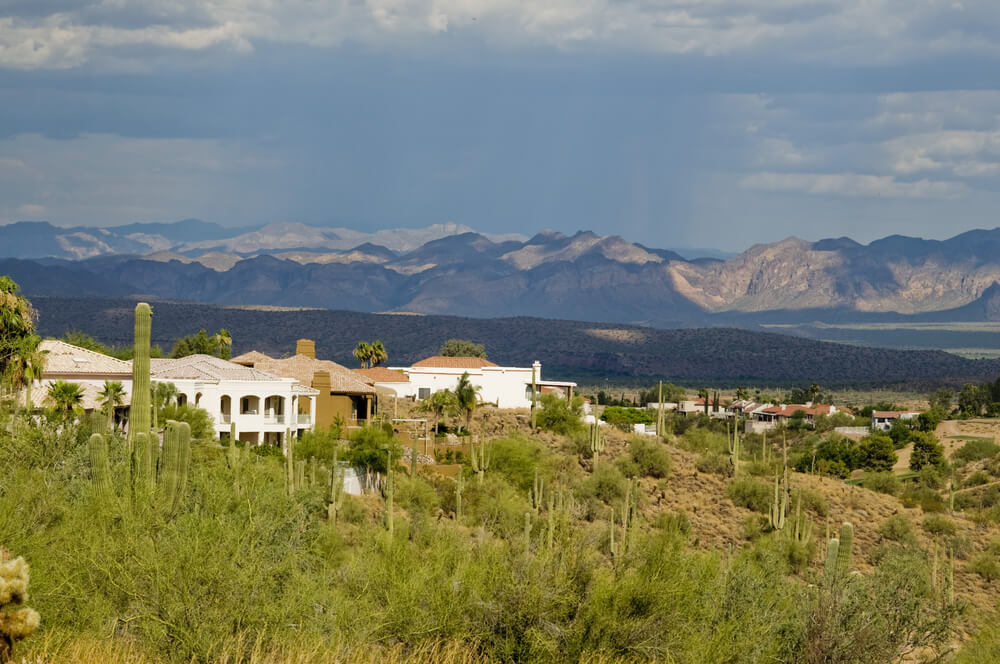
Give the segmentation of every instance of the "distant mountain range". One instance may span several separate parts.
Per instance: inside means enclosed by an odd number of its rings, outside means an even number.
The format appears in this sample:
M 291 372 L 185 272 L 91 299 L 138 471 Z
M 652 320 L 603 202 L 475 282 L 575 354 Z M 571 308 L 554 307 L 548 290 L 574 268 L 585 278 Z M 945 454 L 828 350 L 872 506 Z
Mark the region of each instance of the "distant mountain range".
M 531 316 L 676 327 L 763 322 L 892 318 L 902 316 L 914 320 L 1000 321 L 1000 229 L 971 231 L 942 242 L 894 235 L 864 246 L 845 237 L 810 243 L 796 238 L 755 246 L 727 260 L 711 258 L 684 259 L 678 252 L 630 243 L 620 237 L 581 232 L 571 236 L 545 231 L 529 239 L 514 235 L 487 236 L 453 224 L 369 233 L 291 223 L 236 230 L 192 219 L 173 224 L 136 224 L 111 228 L 58 228 L 42 222 L 22 222 L 0 227 L 0 275 L 9 274 L 30 294 L 93 296 L 136 296 L 233 304 L 253 304 L 484 317 Z
M 234 354 L 256 349 L 278 357 L 293 350 L 299 337 L 315 339 L 319 356 L 356 367 L 352 352 L 358 340 L 379 338 L 389 350 L 388 366 L 406 365 L 436 353 L 446 338 L 465 338 L 484 344 L 490 359 L 502 365 L 523 366 L 538 358 L 543 364 L 543 375 L 551 379 L 569 379 L 584 383 L 650 385 L 661 378 L 689 386 L 805 386 L 816 381 L 825 387 L 890 387 L 927 391 L 944 384 L 960 385 L 968 381 L 993 380 L 1000 372 L 1000 360 L 973 360 L 936 350 L 898 350 L 854 346 L 732 328 L 664 330 L 627 325 L 521 317 L 484 319 L 447 316 L 408 316 L 321 310 L 277 310 L 273 308 L 210 305 L 159 301 L 153 304 L 152 341 L 169 351 L 175 339 L 203 328 L 212 331 L 225 327 L 232 333 Z M 40 314 L 38 324 L 41 334 L 59 336 L 69 330 L 81 330 L 108 344 L 124 345 L 132 342 L 134 301 L 38 296 L 32 300 Z

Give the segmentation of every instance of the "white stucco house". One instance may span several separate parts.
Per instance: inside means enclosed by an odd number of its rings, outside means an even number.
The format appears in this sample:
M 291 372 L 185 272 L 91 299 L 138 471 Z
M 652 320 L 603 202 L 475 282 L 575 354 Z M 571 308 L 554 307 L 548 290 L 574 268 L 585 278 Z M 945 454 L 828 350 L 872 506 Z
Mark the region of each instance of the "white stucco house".
M 540 362 L 536 361 L 530 367 L 503 367 L 483 358 L 465 357 L 431 356 L 408 367 L 390 367 L 395 371 L 401 371 L 409 380 L 407 386 L 398 388 L 397 395 L 425 399 L 433 393 L 445 389 L 454 389 L 460 377 L 467 371 L 471 384 L 480 387 L 479 396 L 482 403 L 492 403 L 501 408 L 530 408 L 532 403 L 532 374 L 533 370 L 539 398 L 544 394 L 552 393 L 568 398 L 573 397 L 574 382 L 543 380 Z
M 304 386 L 294 378 L 280 377 L 255 368 L 240 365 L 208 355 L 194 355 L 178 359 L 151 359 L 151 382 L 172 382 L 180 393 L 178 403 L 190 403 L 206 410 L 214 420 L 217 437 L 229 437 L 231 424 L 235 423 L 237 439 L 248 443 L 284 445 L 285 430 L 290 430 L 294 436 L 313 427 L 315 415 L 312 398 L 319 394 L 318 390 Z M 302 403 L 308 412 L 299 413 L 299 401 L 303 396 Z
M 911 420 L 916 418 L 921 414 L 920 411 L 873 411 L 871 417 L 871 422 L 870 429 L 875 430 L 887 431 L 891 429 L 893 423 L 898 420 Z
M 57 381 L 62 380 L 80 385 L 83 396 L 82 408 L 87 411 L 101 408 L 99 393 L 103 391 L 105 381 L 117 381 L 122 383 L 124 390 L 123 406 L 130 404 L 132 385 L 132 372 L 131 363 L 93 351 L 57 340 L 43 340 L 38 349 L 44 353 L 45 365 L 40 380 L 32 386 L 31 400 L 36 405 L 44 404 L 48 386 Z M 22 404 L 26 395 L 23 390 L 19 398 Z

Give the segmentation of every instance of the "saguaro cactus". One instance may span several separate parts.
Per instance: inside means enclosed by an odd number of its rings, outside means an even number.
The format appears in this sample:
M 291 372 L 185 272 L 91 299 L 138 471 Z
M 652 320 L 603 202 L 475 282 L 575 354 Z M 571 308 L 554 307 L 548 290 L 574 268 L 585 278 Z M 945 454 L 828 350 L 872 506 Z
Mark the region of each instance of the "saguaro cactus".
M 97 491 L 102 495 L 107 497 L 113 494 L 111 487 L 107 440 L 102 434 L 96 433 L 89 438 L 89 451 L 92 481 Z
M 593 467 L 596 471 L 599 461 L 600 454 L 605 448 L 605 442 L 600 430 L 600 426 L 595 413 L 595 422 L 591 425 L 590 436 L 590 447 L 593 457 Z
M 727 441 L 730 454 L 730 458 L 733 469 L 733 473 L 734 477 L 739 476 L 741 445 L 738 433 L 738 419 L 734 423 L 731 440 Z M 727 421 L 727 439 L 729 432 L 729 427 Z
M 786 491 L 781 491 L 779 487 L 779 479 L 776 473 L 774 483 L 774 500 L 769 509 L 769 518 L 770 524 L 774 530 L 783 530 L 785 523 L 785 516 L 787 505 L 788 495 Z
M 335 447 L 331 466 L 329 487 L 327 501 L 327 511 L 328 521 L 335 524 L 343 501 L 343 493 L 344 471 L 339 467 L 338 458 L 339 449 Z
M 148 304 L 140 302 L 136 305 L 134 326 L 133 379 L 128 436 L 127 440 L 130 445 L 134 445 L 136 436 L 150 431 L 151 398 L 150 387 L 150 339 L 152 310 Z
M 827 555 L 824 570 L 824 577 L 828 582 L 832 582 L 836 574 L 836 567 L 839 551 L 839 541 L 837 538 L 829 539 L 827 550 Z
M 851 559 L 853 540 L 853 528 L 852 524 L 846 522 L 841 525 L 839 549 L 836 560 L 836 572 L 838 576 L 844 576 L 849 572 Z
M 190 425 L 186 422 L 176 422 L 177 436 L 177 477 L 172 509 L 172 514 L 177 512 L 182 508 L 186 490 L 189 470 L 191 459 L 191 432 Z
M 537 467 L 535 468 L 533 482 L 530 493 L 530 496 L 533 508 L 536 512 L 541 509 L 543 500 L 544 488 L 544 480 L 539 476 Z
M 285 456 L 286 478 L 288 494 L 292 495 L 296 488 L 295 476 L 294 449 L 293 441 L 290 436 L 286 432 L 285 441 Z
M 455 516 L 456 522 L 460 522 L 462 514 L 462 500 L 464 489 L 464 476 L 460 469 L 456 479 L 455 498 L 456 507 Z
M 803 544 L 808 545 L 811 540 L 812 524 L 808 519 L 803 519 L 801 512 L 801 489 L 796 498 L 795 518 L 794 523 L 793 539 Z
M 386 503 L 386 525 L 390 538 L 393 534 L 394 526 L 393 508 L 394 500 L 394 461 L 391 448 L 387 452 L 387 467 L 385 493 Z
M 479 484 L 483 482 L 485 471 L 489 469 L 491 458 L 491 450 L 489 445 L 486 440 L 481 442 L 478 450 L 474 440 L 470 449 L 470 461 L 474 472 L 477 473 Z
M 131 450 L 131 482 L 133 495 L 137 501 L 148 494 L 150 486 L 150 479 L 152 472 L 152 461 L 150 439 L 150 435 L 146 430 L 135 434 L 132 439 Z
M 160 477 L 158 487 L 160 495 L 160 503 L 169 514 L 173 509 L 179 480 L 180 452 L 180 433 L 177 421 L 169 420 L 165 424 L 163 450 L 160 467 Z
M 34 632 L 40 624 L 40 615 L 34 610 L 23 605 L 28 599 L 29 567 L 22 556 L 10 561 L 8 552 L 0 546 L 0 662 L 13 661 L 13 646 L 15 642 L 25 638 Z

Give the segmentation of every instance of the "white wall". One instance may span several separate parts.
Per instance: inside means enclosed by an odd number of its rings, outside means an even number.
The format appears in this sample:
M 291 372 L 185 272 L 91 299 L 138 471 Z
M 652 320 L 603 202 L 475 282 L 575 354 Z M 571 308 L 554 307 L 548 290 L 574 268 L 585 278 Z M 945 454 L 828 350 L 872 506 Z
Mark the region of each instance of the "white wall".
M 266 433 L 283 434 L 288 429 L 297 430 L 312 429 L 315 413 L 311 412 L 305 423 L 299 423 L 297 416 L 299 395 L 293 392 L 294 379 L 285 379 L 278 381 L 222 381 L 214 383 L 180 379 L 168 380 L 158 380 L 154 378 L 154 382 L 172 382 L 191 405 L 195 404 L 207 411 L 214 418 L 216 434 L 230 432 L 230 422 L 236 422 L 237 437 L 246 433 L 258 433 L 258 442 L 263 442 Z M 241 414 L 241 399 L 248 396 L 257 397 L 258 402 L 255 414 Z M 283 398 L 283 413 L 279 416 L 273 408 L 269 413 L 265 406 L 265 400 L 272 395 Z M 225 421 L 221 408 L 221 401 L 224 394 L 231 398 L 230 421 Z

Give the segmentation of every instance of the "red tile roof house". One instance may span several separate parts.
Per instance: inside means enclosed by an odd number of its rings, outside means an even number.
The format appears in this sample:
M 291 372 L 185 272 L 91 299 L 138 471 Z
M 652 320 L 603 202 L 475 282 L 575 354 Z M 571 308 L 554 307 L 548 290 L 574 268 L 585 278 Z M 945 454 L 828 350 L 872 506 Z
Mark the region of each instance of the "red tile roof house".
M 417 399 L 423 399 L 442 389 L 454 389 L 460 377 L 467 372 L 471 383 L 480 387 L 479 398 L 484 403 L 493 403 L 501 408 L 530 408 L 532 401 L 532 377 L 533 369 L 538 398 L 545 393 L 556 393 L 570 398 L 577 383 L 564 381 L 542 380 L 541 362 L 535 361 L 531 367 L 505 367 L 481 358 L 465 357 L 432 356 L 419 361 L 408 367 L 393 367 L 389 369 L 402 372 L 409 378 L 409 387 L 396 392 L 401 396 L 411 396 Z
M 871 430 L 877 430 L 888 431 L 896 420 L 907 420 L 916 418 L 920 415 L 920 411 L 873 411 L 871 418 Z
M 839 412 L 843 412 L 853 415 L 851 410 L 827 404 L 808 404 L 782 404 L 753 411 L 753 420 L 747 428 L 747 432 L 757 432 L 773 428 L 779 424 L 785 423 L 798 413 L 802 412 L 804 421 L 810 426 L 814 425 L 816 415 L 831 415 Z

